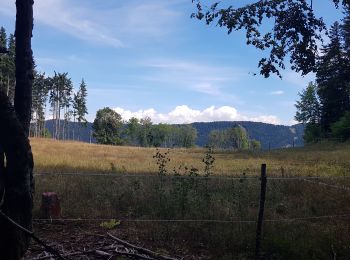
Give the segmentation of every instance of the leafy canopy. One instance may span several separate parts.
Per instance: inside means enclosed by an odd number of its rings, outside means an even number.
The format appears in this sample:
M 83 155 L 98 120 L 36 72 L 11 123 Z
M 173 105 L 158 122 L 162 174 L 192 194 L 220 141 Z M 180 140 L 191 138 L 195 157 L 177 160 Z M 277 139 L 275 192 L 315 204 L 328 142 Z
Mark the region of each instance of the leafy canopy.
M 248 45 L 252 45 L 258 49 L 269 51 L 269 55 L 261 59 L 258 64 L 261 74 L 265 77 L 269 77 L 271 73 L 277 74 L 281 78 L 280 69 L 285 69 L 285 60 L 288 56 L 292 69 L 304 75 L 315 71 L 317 52 L 317 43 L 322 40 L 322 32 L 327 30 L 323 19 L 315 16 L 312 6 L 312 0 L 260 0 L 243 6 L 235 7 L 231 5 L 227 7 L 220 7 L 221 3 L 215 2 L 208 6 L 203 4 L 201 0 L 191 0 L 196 4 L 197 12 L 192 14 L 192 18 L 204 20 L 208 25 L 215 22 L 218 26 L 226 28 L 229 35 L 232 31 L 244 30 Z M 350 6 L 350 0 L 342 0 L 342 6 Z M 333 0 L 336 8 L 338 8 L 340 0 Z M 271 24 L 271 28 L 266 28 Z

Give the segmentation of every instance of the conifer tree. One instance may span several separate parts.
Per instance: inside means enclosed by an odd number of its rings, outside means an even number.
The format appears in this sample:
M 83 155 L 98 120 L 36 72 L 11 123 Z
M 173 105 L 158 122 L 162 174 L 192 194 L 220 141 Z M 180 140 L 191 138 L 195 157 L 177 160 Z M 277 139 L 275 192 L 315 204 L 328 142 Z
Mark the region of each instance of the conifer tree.
M 331 28 L 329 35 L 330 41 L 327 45 L 323 46 L 322 53 L 323 54 L 319 59 L 317 66 L 316 80 L 318 88 L 318 94 L 320 99 L 321 109 L 321 124 L 322 128 L 325 132 L 326 136 L 329 136 L 331 124 L 339 120 L 350 108 L 347 78 L 344 68 L 346 64 L 342 47 L 340 24 L 336 21 Z
M 87 93 L 87 88 L 84 80 L 83 78 L 80 84 L 78 92 L 74 94 L 73 103 L 73 112 L 74 122 L 75 122 L 76 119 L 79 125 L 78 130 L 79 136 L 81 127 L 86 127 L 87 123 L 86 116 L 88 112 L 86 103 Z M 73 140 L 75 137 L 75 124 L 74 124 L 73 129 Z

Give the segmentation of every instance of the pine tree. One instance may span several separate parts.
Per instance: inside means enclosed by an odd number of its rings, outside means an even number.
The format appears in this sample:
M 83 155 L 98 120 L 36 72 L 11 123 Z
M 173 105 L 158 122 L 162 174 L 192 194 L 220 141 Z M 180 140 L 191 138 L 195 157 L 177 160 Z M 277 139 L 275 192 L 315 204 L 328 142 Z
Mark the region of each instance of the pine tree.
M 87 93 L 87 88 L 84 79 L 82 79 L 78 92 L 74 94 L 73 103 L 73 111 L 74 123 L 75 123 L 75 119 L 76 119 L 79 125 L 78 132 L 80 137 L 80 131 L 81 127 L 86 127 L 87 123 L 86 116 L 88 112 L 86 103 Z M 74 124 L 73 129 L 73 139 L 75 138 L 74 136 L 75 128 L 75 124 Z
M 6 83 L 7 59 L 6 55 L 7 47 L 7 38 L 6 31 L 4 27 L 1 27 L 0 30 L 0 50 L 2 50 L 0 53 L 0 90 L 4 90 L 6 92 Z
M 341 33 L 343 42 L 343 46 L 345 57 L 345 62 L 344 73 L 345 79 L 347 83 L 347 89 L 348 99 L 350 99 L 350 4 L 344 8 L 344 14 L 343 23 L 341 27 Z
M 4 91 L 9 98 L 11 103 L 14 104 L 15 84 L 15 44 L 14 35 L 10 34 L 9 38 L 7 38 L 6 30 L 2 27 L 0 29 L 0 50 L 4 50 L 4 53 L 0 54 L 0 89 Z
M 319 59 L 317 66 L 316 80 L 318 88 L 317 92 L 320 98 L 321 110 L 321 126 L 327 137 L 330 133 L 330 125 L 340 119 L 350 107 L 345 70 L 344 70 L 346 62 L 342 48 L 341 37 L 341 32 L 339 23 L 335 22 L 331 28 L 329 35 L 330 43 L 324 46 L 322 50 L 322 55 Z
M 32 132 L 34 136 L 39 137 L 43 137 L 45 134 L 45 113 L 47 98 L 49 87 L 48 81 L 45 75 L 45 73 L 40 73 L 36 71 L 34 71 L 33 91 L 32 92 L 33 96 L 32 105 L 32 120 L 34 120 L 34 129 Z
M 10 34 L 9 38 L 8 39 L 8 62 L 7 60 L 8 68 L 7 87 L 7 93 L 11 102 L 14 103 L 15 87 L 16 83 L 16 79 L 15 74 L 16 74 L 15 65 L 15 60 L 16 44 L 14 34 Z
M 53 116 L 54 125 L 53 138 L 60 139 L 64 134 L 65 128 L 69 119 L 69 111 L 73 86 L 70 78 L 68 78 L 68 73 L 57 73 L 55 72 L 54 78 L 51 78 L 49 103 L 50 103 Z M 62 130 L 61 123 L 61 118 L 62 112 L 65 119 L 64 124 Z

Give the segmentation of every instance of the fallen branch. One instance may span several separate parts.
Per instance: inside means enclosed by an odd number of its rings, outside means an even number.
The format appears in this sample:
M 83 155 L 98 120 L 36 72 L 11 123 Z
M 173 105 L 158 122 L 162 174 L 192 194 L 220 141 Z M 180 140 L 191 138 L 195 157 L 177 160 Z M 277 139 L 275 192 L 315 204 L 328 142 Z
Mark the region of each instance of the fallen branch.
M 178 259 L 166 256 L 161 255 L 158 253 L 152 251 L 148 249 L 131 244 L 128 242 L 124 240 L 118 238 L 114 236 L 109 233 L 107 233 L 108 236 L 119 243 L 125 246 L 130 247 L 155 258 L 157 259 L 168 260 L 176 260 Z
M 9 223 L 26 234 L 42 246 L 48 251 L 54 255 L 58 257 L 58 259 L 62 260 L 66 260 L 59 252 L 52 247 L 48 245 L 43 241 L 37 237 L 36 237 L 32 231 L 30 231 L 17 223 L 0 210 L 0 216 L 4 219 Z

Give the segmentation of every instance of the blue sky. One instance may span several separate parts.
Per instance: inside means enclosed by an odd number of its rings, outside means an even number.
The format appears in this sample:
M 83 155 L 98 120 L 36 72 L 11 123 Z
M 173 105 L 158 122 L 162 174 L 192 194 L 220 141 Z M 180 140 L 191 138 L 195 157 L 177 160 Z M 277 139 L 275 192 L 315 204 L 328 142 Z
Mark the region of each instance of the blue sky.
M 93 121 L 97 110 L 107 106 L 116 109 L 126 120 L 132 116 L 141 117 L 150 116 L 155 123 L 185 123 L 197 121 L 248 120 L 290 125 L 294 123 L 295 102 L 298 98 L 298 94 L 315 75 L 300 76 L 289 69 L 282 72 L 283 80 L 275 76 L 266 79 L 259 75 L 257 64 L 263 53 L 245 44 L 243 32 L 235 32 L 229 35 L 220 27 L 210 26 L 190 18 L 190 14 L 196 9 L 190 0 L 103 0 L 35 0 L 34 13 L 33 50 L 38 70 L 51 75 L 55 72 L 68 72 L 77 89 L 82 78 L 86 81 L 88 88 L 88 120 Z M 4 26 L 8 32 L 14 32 L 15 12 L 15 0 L 0 0 L 0 26 Z M 314 2 L 315 11 L 329 24 L 340 17 L 339 12 L 333 6 L 330 0 L 323 0 Z M 250 2 L 242 0 L 237 2 L 244 3 Z M 258 73 L 257 77 L 251 74 Z

